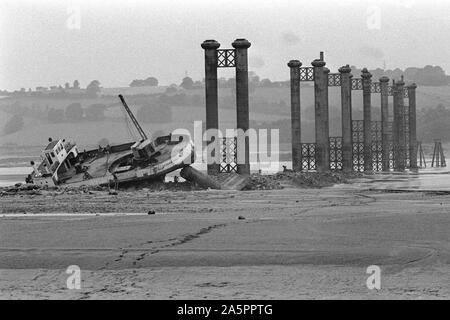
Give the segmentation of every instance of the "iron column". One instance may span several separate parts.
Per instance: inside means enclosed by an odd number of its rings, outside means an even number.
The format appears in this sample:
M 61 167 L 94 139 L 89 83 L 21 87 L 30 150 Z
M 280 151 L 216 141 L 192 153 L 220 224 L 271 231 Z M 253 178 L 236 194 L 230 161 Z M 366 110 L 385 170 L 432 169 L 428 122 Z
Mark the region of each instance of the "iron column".
M 399 119 L 398 135 L 399 139 L 399 170 L 404 172 L 406 164 L 406 137 L 405 132 L 404 101 L 404 86 L 403 75 L 400 80 L 396 83 L 398 90 L 397 95 L 398 93 L 397 101 L 398 105 Z
M 326 63 L 321 59 L 315 59 L 312 63 L 314 70 L 314 83 L 315 105 L 315 129 L 316 151 L 316 168 L 318 172 L 323 172 L 329 170 L 329 125 L 328 102 L 328 74 L 329 70 L 324 68 Z
M 417 84 L 412 84 L 407 87 L 409 100 L 409 150 L 410 168 L 416 171 L 417 167 L 417 146 L 416 123 L 416 92 Z
M 205 90 L 206 112 L 206 130 L 213 129 L 218 130 L 218 97 L 217 74 L 217 49 L 221 46 L 216 40 L 205 40 L 200 46 L 205 50 Z M 213 159 L 207 159 L 207 173 L 210 175 L 214 175 L 219 173 L 219 163 L 211 161 Z M 214 152 L 219 152 L 219 142 L 216 137 L 215 141 L 212 140 L 207 142 L 207 144 L 214 143 L 217 145 Z M 209 153 L 206 157 L 210 157 Z M 217 155 L 213 155 L 214 158 Z
M 364 68 L 361 73 L 363 93 L 363 120 L 364 142 L 364 171 L 373 171 L 372 158 L 372 147 L 371 112 L 371 78 L 372 76 L 366 68 Z
M 402 80 L 398 82 L 393 84 L 394 104 L 394 124 L 393 128 L 394 134 L 394 150 L 395 170 L 399 171 L 403 171 L 405 168 L 405 145 L 404 122 L 403 116 L 404 112 L 404 103 L 403 99 L 404 95 L 404 83 Z
M 288 64 L 290 71 L 291 102 L 291 128 L 292 142 L 291 140 L 292 148 L 292 167 L 294 171 L 301 171 L 302 167 L 301 137 L 301 129 L 300 94 L 300 68 L 302 64 L 299 60 L 291 60 Z
M 389 159 L 390 151 L 388 123 L 389 119 L 388 106 L 388 91 L 389 77 L 384 76 L 379 79 L 380 83 L 381 108 L 382 142 L 382 167 L 383 171 L 389 171 Z
M 351 68 L 347 65 L 338 69 L 341 75 L 341 110 L 342 132 L 342 163 L 344 171 L 352 171 L 353 164 L 352 147 L 352 122 L 351 87 Z
M 248 55 L 247 53 L 248 49 L 251 45 L 251 43 L 245 39 L 236 39 L 232 44 L 233 48 L 235 48 L 235 58 L 236 80 L 236 94 L 237 116 L 237 128 L 239 133 L 242 130 L 245 134 L 249 128 L 249 102 L 248 79 Z M 242 157 L 238 156 L 237 173 L 246 175 L 250 174 L 249 138 L 246 134 L 244 140 L 245 162 L 241 164 Z M 243 140 L 238 138 L 238 143 Z M 238 147 L 238 152 L 243 149 Z

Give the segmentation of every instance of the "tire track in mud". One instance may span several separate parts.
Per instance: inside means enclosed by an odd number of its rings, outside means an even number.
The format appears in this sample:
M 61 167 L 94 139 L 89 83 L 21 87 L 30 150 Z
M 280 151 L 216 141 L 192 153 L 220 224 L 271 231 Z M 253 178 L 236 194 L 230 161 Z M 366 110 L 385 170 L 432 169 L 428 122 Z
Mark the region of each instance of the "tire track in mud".
M 213 230 L 225 227 L 228 224 L 224 223 L 219 224 L 215 224 L 207 227 L 201 228 L 198 232 L 187 234 L 183 236 L 176 238 L 172 238 L 164 240 L 152 241 L 148 241 L 137 244 L 130 245 L 125 248 L 120 248 L 121 252 L 117 258 L 112 262 L 107 262 L 104 267 L 100 268 L 101 270 L 105 269 L 113 263 L 118 263 L 122 262 L 128 252 L 127 248 L 139 246 L 156 243 L 162 243 L 169 242 L 163 245 L 152 248 L 147 249 L 143 248 L 142 251 L 145 251 L 132 260 L 132 265 L 135 266 L 141 261 L 148 256 L 153 255 L 158 253 L 163 249 L 175 247 L 192 241 L 200 237 L 213 231 Z
M 317 204 L 310 207 L 301 209 L 301 210 L 290 215 L 292 218 L 299 219 L 312 217 L 316 218 L 321 217 L 329 217 L 329 214 L 323 214 L 311 216 L 303 216 L 304 214 L 314 210 L 330 208 L 336 207 L 359 206 L 364 205 L 368 205 L 377 201 L 375 197 L 358 192 L 350 194 L 348 197 L 342 198 L 336 198 L 332 199 L 324 198 L 318 199 L 318 202 L 329 202 L 322 204 Z M 355 199 L 355 197 L 360 197 L 359 199 Z

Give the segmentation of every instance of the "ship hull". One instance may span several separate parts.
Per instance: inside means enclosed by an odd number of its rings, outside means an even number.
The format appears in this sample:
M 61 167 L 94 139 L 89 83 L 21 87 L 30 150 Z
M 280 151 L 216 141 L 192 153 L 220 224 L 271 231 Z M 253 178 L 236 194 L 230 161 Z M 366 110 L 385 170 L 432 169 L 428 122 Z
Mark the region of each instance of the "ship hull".
M 190 139 L 174 144 L 166 144 L 158 156 L 155 156 L 152 163 L 141 165 L 128 169 L 122 169 L 121 165 L 132 158 L 132 153 L 129 147 L 131 144 L 122 145 L 120 148 L 112 147 L 113 152 L 101 154 L 96 150 L 86 151 L 80 155 L 86 157 L 81 164 L 86 167 L 85 172 L 72 175 L 68 177 L 56 174 L 51 177 L 33 177 L 33 183 L 42 186 L 46 186 L 50 187 L 67 185 L 72 187 L 89 186 L 103 186 L 154 180 L 162 180 L 166 174 L 174 171 L 189 165 L 193 162 L 195 154 L 192 141 Z

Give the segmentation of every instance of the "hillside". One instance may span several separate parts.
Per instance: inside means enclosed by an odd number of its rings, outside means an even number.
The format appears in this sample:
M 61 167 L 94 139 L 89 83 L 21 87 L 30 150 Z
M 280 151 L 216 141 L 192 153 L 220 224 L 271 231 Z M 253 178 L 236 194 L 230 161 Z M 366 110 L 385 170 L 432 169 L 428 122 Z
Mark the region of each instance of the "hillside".
M 25 127 L 20 131 L 10 134 L 0 136 L 0 145 L 13 144 L 29 146 L 39 146 L 45 144 L 49 136 L 56 137 L 65 137 L 74 139 L 81 145 L 95 145 L 100 139 L 105 138 L 112 142 L 118 142 L 128 141 L 131 137 L 125 124 L 123 109 L 118 99 L 113 96 L 122 93 L 135 114 L 141 105 L 147 101 L 150 109 L 166 87 L 128 87 L 126 88 L 105 88 L 102 92 L 107 95 L 95 99 L 32 97 L 5 98 L 0 100 L 0 124 L 1 128 L 11 116 L 14 106 L 25 108 L 44 110 L 49 108 L 64 109 L 71 103 L 80 103 L 84 109 L 93 104 L 102 104 L 106 106 L 105 113 L 106 118 L 100 121 L 94 121 L 51 123 L 42 118 L 24 117 Z M 290 97 L 289 88 L 264 88 L 258 87 L 250 94 L 250 120 L 261 123 L 290 118 Z M 149 134 L 158 131 L 169 132 L 176 128 L 184 128 L 191 129 L 194 121 L 204 121 L 205 116 L 204 95 L 204 89 L 186 90 L 180 88 L 176 94 L 185 95 L 189 97 L 197 96 L 202 101 L 194 105 L 169 105 L 172 121 L 167 123 L 155 119 L 152 123 L 140 123 Z M 312 86 L 302 86 L 301 91 L 302 119 L 303 123 L 302 134 L 306 142 L 313 139 L 314 133 L 314 94 Z M 418 87 L 417 92 L 417 104 L 418 108 L 434 107 L 439 104 L 450 106 L 450 94 L 449 87 Z M 236 113 L 231 88 L 219 88 L 219 111 L 221 128 L 235 128 Z M 332 87 L 329 91 L 330 117 L 332 128 L 330 134 L 335 135 L 340 134 L 339 122 L 340 116 L 340 88 Z M 361 91 L 355 91 L 353 95 L 353 107 L 356 112 L 362 109 L 362 96 Z M 380 99 L 378 94 L 372 96 L 372 103 L 374 107 L 374 115 L 379 116 Z

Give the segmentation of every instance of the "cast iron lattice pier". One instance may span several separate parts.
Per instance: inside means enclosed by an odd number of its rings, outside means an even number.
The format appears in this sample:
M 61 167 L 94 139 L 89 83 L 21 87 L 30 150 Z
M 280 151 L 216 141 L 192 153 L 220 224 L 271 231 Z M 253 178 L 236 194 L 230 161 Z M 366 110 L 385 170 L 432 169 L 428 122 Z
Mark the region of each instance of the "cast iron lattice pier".
M 237 172 L 237 137 L 224 137 L 222 139 L 221 158 L 222 160 L 220 164 L 219 171 L 221 173 L 228 173 Z
M 382 171 L 382 122 L 380 121 L 372 121 L 371 124 L 372 146 L 372 157 L 373 171 Z
M 329 138 L 330 150 L 330 169 L 333 170 L 342 170 L 343 166 L 342 151 L 342 137 L 331 137 Z
M 315 170 L 316 170 L 316 160 L 315 156 L 316 144 L 314 143 L 301 143 L 302 159 L 302 171 Z
M 221 50 L 217 50 L 217 66 L 218 68 L 235 67 L 235 50 L 233 49 L 219 49 Z

